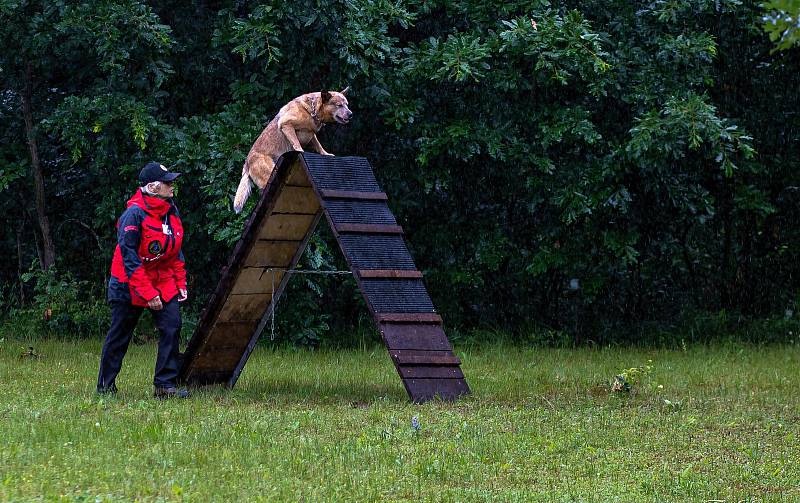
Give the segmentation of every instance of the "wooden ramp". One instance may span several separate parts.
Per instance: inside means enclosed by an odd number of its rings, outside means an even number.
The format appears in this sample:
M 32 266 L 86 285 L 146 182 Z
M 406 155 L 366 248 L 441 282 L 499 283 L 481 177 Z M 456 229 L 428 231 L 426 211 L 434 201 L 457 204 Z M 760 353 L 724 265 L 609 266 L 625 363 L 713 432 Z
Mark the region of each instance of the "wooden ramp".
M 344 255 L 408 393 L 415 403 L 437 398 L 451 400 L 470 392 L 459 363 L 443 330 L 441 317 L 437 314 L 404 240 L 402 230 L 387 206 L 387 195 L 381 192 L 367 159 L 357 157 L 332 157 L 309 153 L 289 152 L 280 158 L 268 184 L 251 216 L 216 289 L 205 308 L 185 353 L 179 379 L 189 385 L 225 384 L 230 387 L 235 384 L 271 313 L 273 290 L 277 301 L 291 276 L 283 272 L 295 268 L 323 213 Z

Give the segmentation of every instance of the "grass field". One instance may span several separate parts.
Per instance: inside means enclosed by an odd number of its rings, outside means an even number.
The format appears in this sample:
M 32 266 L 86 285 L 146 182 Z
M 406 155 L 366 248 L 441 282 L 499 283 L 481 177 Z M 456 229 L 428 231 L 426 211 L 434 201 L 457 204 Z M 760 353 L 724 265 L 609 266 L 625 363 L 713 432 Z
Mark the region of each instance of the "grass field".
M 100 341 L 35 343 L 40 359 L 21 355 L 27 346 L 25 340 L 0 340 L 0 498 L 4 501 L 253 501 L 800 501 L 800 345 L 756 347 L 733 344 L 676 351 L 635 349 L 562 350 L 496 346 L 456 348 L 474 395 L 455 403 L 410 404 L 385 350 L 308 352 L 257 348 L 235 390 L 209 389 L 196 392 L 190 400 L 160 402 L 150 398 L 155 344 L 131 347 L 118 383 L 122 391 L 117 398 L 101 399 L 93 394 Z M 629 396 L 609 392 L 609 382 L 623 369 L 651 365 Z M 420 431 L 411 428 L 411 417 L 418 416 Z

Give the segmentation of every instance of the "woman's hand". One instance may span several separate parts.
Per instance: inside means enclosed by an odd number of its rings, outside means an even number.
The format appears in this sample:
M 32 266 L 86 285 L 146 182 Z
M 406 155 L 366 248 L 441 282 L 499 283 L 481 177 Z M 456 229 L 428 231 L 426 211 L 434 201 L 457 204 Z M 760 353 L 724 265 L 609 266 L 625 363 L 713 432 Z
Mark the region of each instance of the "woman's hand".
M 160 310 L 164 307 L 163 306 L 161 299 L 159 295 L 148 301 L 148 307 L 151 309 L 156 310 Z
M 184 302 L 188 297 L 188 293 L 187 289 L 179 289 L 179 295 L 178 302 Z

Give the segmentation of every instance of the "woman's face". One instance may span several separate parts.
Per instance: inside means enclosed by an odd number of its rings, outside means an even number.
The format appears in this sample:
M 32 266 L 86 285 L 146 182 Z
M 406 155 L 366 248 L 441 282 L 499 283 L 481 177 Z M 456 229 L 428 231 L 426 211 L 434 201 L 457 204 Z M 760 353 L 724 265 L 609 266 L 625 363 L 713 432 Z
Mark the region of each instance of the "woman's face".
M 156 195 L 165 198 L 172 198 L 174 195 L 174 182 L 160 182 L 159 190 L 157 191 Z

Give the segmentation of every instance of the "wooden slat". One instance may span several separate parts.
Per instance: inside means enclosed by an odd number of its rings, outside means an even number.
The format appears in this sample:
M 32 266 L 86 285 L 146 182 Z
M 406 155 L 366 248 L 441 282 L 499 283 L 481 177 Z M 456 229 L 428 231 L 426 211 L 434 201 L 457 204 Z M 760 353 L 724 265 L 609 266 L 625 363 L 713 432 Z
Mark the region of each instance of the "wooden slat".
M 403 383 L 413 402 L 418 403 L 432 400 L 438 397 L 443 400 L 450 401 L 454 400 L 461 396 L 469 393 L 469 387 L 464 379 L 433 379 L 415 378 L 413 379 L 403 379 Z
M 362 278 L 385 278 L 408 279 L 421 279 L 423 276 L 420 271 L 412 270 L 382 269 L 374 269 L 372 270 L 358 270 L 358 275 Z
M 257 321 L 222 322 L 218 320 L 211 329 L 208 337 L 191 364 L 192 369 L 223 370 L 230 372 L 236 367 L 241 355 L 257 325 Z
M 375 224 L 355 224 L 344 223 L 336 225 L 336 231 L 339 233 L 350 233 L 373 234 L 403 234 L 403 230 L 401 226 L 397 225 Z
M 219 315 L 218 320 L 224 321 L 260 320 L 270 303 L 271 297 L 270 293 L 262 294 L 229 295 Z
M 393 323 L 381 323 L 379 327 L 380 331 L 388 349 L 407 350 L 451 350 L 452 348 L 445 334 L 440 325 L 423 324 Z
M 403 366 L 398 368 L 398 372 L 402 378 L 406 379 L 411 378 L 415 378 L 420 379 L 424 378 L 445 379 L 463 379 L 464 375 L 461 369 L 457 366 Z
M 258 234 L 258 239 L 263 240 L 289 240 L 302 241 L 308 232 L 310 227 L 314 221 L 315 215 L 295 214 L 272 214 L 266 218 Z
M 274 205 L 273 213 L 290 213 L 315 215 L 319 208 L 319 202 L 317 196 L 313 190 L 309 187 L 284 186 L 278 195 Z
M 394 362 L 398 365 L 428 365 L 433 366 L 440 365 L 456 366 L 461 364 L 461 360 L 450 351 L 427 351 L 405 350 L 390 350 L 389 353 Z
M 241 270 L 230 293 L 231 294 L 268 294 L 272 292 L 272 273 L 261 268 L 247 268 Z M 276 289 L 279 284 L 283 275 L 283 271 L 274 271 L 275 282 L 274 282 Z
M 325 189 L 319 190 L 321 198 L 328 199 L 343 199 L 362 200 L 383 201 L 387 201 L 388 199 L 387 195 L 382 192 L 370 192 L 348 191 Z
M 442 323 L 442 319 L 440 315 L 436 313 L 376 313 L 376 317 L 379 323 L 387 322 L 406 323 L 421 323 L 440 324 Z
M 199 352 L 205 352 L 206 348 L 224 345 L 234 345 L 239 344 L 242 340 L 247 341 L 257 325 L 255 321 L 246 320 L 248 321 L 224 322 L 218 320 L 211 329 L 209 335 Z M 246 341 L 242 346 L 246 345 Z
M 244 267 L 256 267 L 261 268 L 265 267 L 282 268 L 287 268 L 301 244 L 301 241 L 257 241 L 244 261 Z

